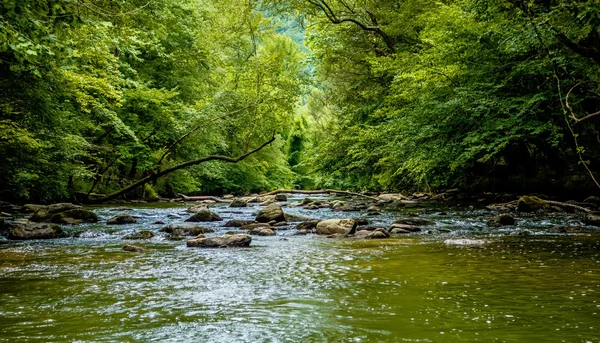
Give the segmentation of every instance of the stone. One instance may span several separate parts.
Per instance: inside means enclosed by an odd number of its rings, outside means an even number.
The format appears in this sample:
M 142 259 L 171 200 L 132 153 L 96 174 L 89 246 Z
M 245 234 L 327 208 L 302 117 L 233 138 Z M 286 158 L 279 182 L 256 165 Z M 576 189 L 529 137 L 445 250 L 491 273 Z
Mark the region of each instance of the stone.
M 393 225 L 392 223 L 390 230 L 396 229 L 400 229 L 405 230 L 411 232 L 418 232 L 422 231 L 420 228 L 415 226 L 416 225 L 404 224 L 394 223 Z
M 239 228 L 242 230 L 252 230 L 258 228 L 270 228 L 270 225 L 267 223 L 254 223 L 250 224 L 244 225 Z
M 14 240 L 22 240 L 45 239 L 49 239 L 62 238 L 67 236 L 60 226 L 55 224 L 41 223 L 32 223 L 14 222 L 9 224 L 11 227 L 6 238 Z
M 335 234 L 348 235 L 354 233 L 358 224 L 355 219 L 330 219 L 328 220 L 320 221 L 316 227 L 316 233 L 322 235 L 330 235 Z
M 252 236 L 245 234 L 236 234 L 232 235 L 208 238 L 200 238 L 187 241 L 187 247 L 211 248 L 234 247 L 248 247 L 252 240 Z
M 301 222 L 314 220 L 312 218 L 300 215 L 285 213 L 284 214 L 285 218 L 287 222 Z
M 22 211 L 24 213 L 34 213 L 42 211 L 47 211 L 47 207 L 49 207 L 45 205 L 33 204 L 25 204 L 24 206 L 23 204 Z
M 244 199 L 240 198 L 236 198 L 234 199 L 233 199 L 229 206 L 230 207 L 238 208 L 239 207 L 247 207 L 247 205 L 248 201 Z
M 196 224 L 188 223 L 181 223 L 179 224 L 171 224 L 159 230 L 161 232 L 168 233 L 174 236 L 196 236 L 200 234 L 211 233 L 215 231 L 210 228 L 206 228 Z
M 280 202 L 284 202 L 288 200 L 287 196 L 284 194 L 278 194 L 275 196 L 275 200 Z
M 494 217 L 487 222 L 487 225 L 491 227 L 509 226 L 513 226 L 517 224 L 514 218 L 509 214 L 501 214 L 495 217 Z
M 220 216 L 215 213 L 211 211 L 206 207 L 202 207 L 200 208 L 196 208 L 194 209 L 194 213 L 191 217 L 186 220 L 186 222 L 195 222 L 216 221 L 221 221 L 222 219 Z
M 300 202 L 304 205 L 306 205 L 314 202 L 314 200 L 310 198 L 305 198 Z
M 256 228 L 252 230 L 251 229 L 250 234 L 254 235 L 263 236 L 274 236 L 276 235 L 275 231 L 269 228 Z
M 312 220 L 314 221 L 309 221 L 300 223 L 296 225 L 295 229 L 299 231 L 311 232 L 315 230 L 317 225 L 320 221 L 316 220 Z
M 359 224 L 356 229 L 357 233 L 359 231 L 374 231 L 380 228 L 384 230 L 386 230 L 386 228 L 382 226 L 372 225 L 373 226 L 363 225 L 362 226 Z
M 423 219 L 415 218 L 411 218 L 407 219 L 403 219 L 393 222 L 393 224 L 404 224 L 418 226 L 423 226 L 434 225 L 435 223 L 431 221 Z
M 146 251 L 146 249 L 142 247 L 135 245 L 124 245 L 122 249 L 123 250 L 129 252 L 142 252 Z
M 151 231 L 143 230 L 145 231 L 140 231 L 135 233 L 124 236 L 123 239 L 133 240 L 150 239 L 154 237 L 154 233 Z
M 98 219 L 97 215 L 92 211 L 81 208 L 75 208 L 58 213 L 52 216 L 51 221 L 52 223 L 61 224 L 72 224 L 93 223 L 97 223 Z
M 224 195 L 222 198 L 226 200 L 233 199 L 234 199 L 234 195 L 230 194 L 226 194 L 228 195 Z
M 388 232 L 384 229 L 382 228 L 378 228 L 372 231 L 362 230 L 357 232 L 354 236 L 355 238 L 372 239 L 382 239 L 389 238 L 390 236 Z
M 600 212 L 590 212 L 592 213 L 588 213 L 585 218 L 585 224 L 588 225 L 596 226 L 600 226 Z
M 367 208 L 367 213 L 372 214 L 380 214 L 381 210 L 379 207 L 375 206 L 371 206 Z
M 275 203 L 270 205 L 260 210 L 255 219 L 257 222 L 266 223 L 273 221 L 277 222 L 286 221 L 284 213 L 281 206 Z
M 59 213 L 64 212 L 69 210 L 78 209 L 82 207 L 71 203 L 58 203 L 56 204 L 52 204 L 47 207 L 47 212 L 50 213 Z
M 548 204 L 544 200 L 534 196 L 521 196 L 517 203 L 517 212 L 533 212 L 547 208 Z
M 138 222 L 135 218 L 128 214 L 121 214 L 112 218 L 107 221 L 107 224 L 112 225 L 117 225 L 132 224 Z
M 229 220 L 229 221 L 225 223 L 224 227 L 243 227 L 241 226 L 252 224 L 257 222 L 253 220 Z

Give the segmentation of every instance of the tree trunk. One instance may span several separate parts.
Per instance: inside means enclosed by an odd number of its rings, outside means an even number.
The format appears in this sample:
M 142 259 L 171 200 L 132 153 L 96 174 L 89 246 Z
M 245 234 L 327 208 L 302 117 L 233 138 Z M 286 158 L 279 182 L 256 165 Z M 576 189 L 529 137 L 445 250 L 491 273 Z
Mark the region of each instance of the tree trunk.
M 381 200 L 379 198 L 368 196 L 363 194 L 346 191 L 329 189 L 319 190 L 292 190 L 280 189 L 271 192 L 260 194 L 260 196 L 274 195 L 282 193 L 301 194 L 317 194 L 332 193 L 341 194 L 366 198 L 375 201 Z

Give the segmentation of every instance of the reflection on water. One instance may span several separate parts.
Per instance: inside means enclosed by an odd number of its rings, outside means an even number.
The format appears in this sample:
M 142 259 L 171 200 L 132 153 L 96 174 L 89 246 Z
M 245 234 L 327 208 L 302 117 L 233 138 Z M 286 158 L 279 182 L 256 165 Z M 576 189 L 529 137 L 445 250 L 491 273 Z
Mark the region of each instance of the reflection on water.
M 72 230 L 98 233 L 91 238 L 72 238 L 53 241 L 20 243 L 0 249 L 0 342 L 87 342 L 91 341 L 158 342 L 599 342 L 600 284 L 600 240 L 596 234 L 547 236 L 538 234 L 542 226 L 565 222 L 565 218 L 550 219 L 524 218 L 512 232 L 486 231 L 484 212 L 471 211 L 427 216 L 452 232 L 438 235 L 419 235 L 376 241 L 346 239 L 334 240 L 313 236 L 293 236 L 293 230 L 280 231 L 278 237 L 255 237 L 250 249 L 187 249 L 184 242 L 167 241 L 160 235 L 145 243 L 148 252 L 138 254 L 123 252 L 121 236 L 134 230 L 147 229 L 156 231 L 164 225 L 151 224 L 158 220 L 168 223 L 183 221 L 187 216 L 182 208 L 138 208 L 127 212 L 139 217 L 139 224 L 125 227 L 107 227 L 103 224 L 81 226 Z M 488 243 L 482 246 L 459 246 L 442 244 L 449 237 L 474 237 L 485 238 Z M 230 210 L 224 207 L 215 210 L 226 219 L 250 219 L 256 208 Z M 349 216 L 347 212 L 286 210 L 319 218 Z M 104 220 L 117 213 L 109 208 L 96 210 Z M 388 224 L 399 215 L 382 215 L 374 221 Z M 210 223 L 222 234 L 232 228 L 220 228 L 218 223 Z

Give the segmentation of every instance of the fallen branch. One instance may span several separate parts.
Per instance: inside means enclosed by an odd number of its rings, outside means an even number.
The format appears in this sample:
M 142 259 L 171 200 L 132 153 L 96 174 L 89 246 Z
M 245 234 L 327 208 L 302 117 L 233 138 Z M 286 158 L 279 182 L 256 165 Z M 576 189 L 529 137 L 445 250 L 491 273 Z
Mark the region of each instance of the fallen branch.
M 554 201 L 547 200 L 543 200 L 548 204 L 553 205 L 565 208 L 570 208 L 576 210 L 582 211 L 586 213 L 588 213 L 592 212 L 590 209 L 577 205 L 566 203 Z
M 319 194 L 330 193 L 343 194 L 353 196 L 357 196 L 365 198 L 376 201 L 380 200 L 380 199 L 362 194 L 346 191 L 329 189 L 319 190 L 292 190 L 280 189 L 271 192 L 260 194 L 260 196 L 264 196 L 273 195 L 284 193 L 299 194 Z
M 247 153 L 237 157 L 232 157 L 220 155 L 212 155 L 202 158 L 182 163 L 158 172 L 155 172 L 137 181 L 130 185 L 99 199 L 89 201 L 92 203 L 103 203 L 117 198 L 148 183 L 168 174 L 175 171 L 210 161 L 222 161 L 232 163 L 236 163 L 261 150 L 265 147 L 273 142 L 276 139 L 274 135 L 272 138 L 255 149 L 248 152 Z
M 183 194 L 179 193 L 178 194 L 183 200 L 188 201 L 198 201 L 211 200 L 216 202 L 225 203 L 231 203 L 232 201 L 233 200 L 222 199 L 217 197 L 211 196 L 187 196 Z

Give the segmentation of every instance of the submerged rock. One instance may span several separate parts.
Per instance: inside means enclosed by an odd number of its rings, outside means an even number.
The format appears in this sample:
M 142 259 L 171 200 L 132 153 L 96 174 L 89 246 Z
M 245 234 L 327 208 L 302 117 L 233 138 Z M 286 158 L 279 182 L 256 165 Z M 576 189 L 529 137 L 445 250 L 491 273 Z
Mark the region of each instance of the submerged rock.
M 487 222 L 487 225 L 491 227 L 509 226 L 513 226 L 517 224 L 515 220 L 511 215 L 507 214 L 501 214 L 491 219 Z
M 223 226 L 226 227 L 243 227 L 241 226 L 252 224 L 257 222 L 253 220 L 230 220 Z
M 389 238 L 390 236 L 388 232 L 384 229 L 382 228 L 378 228 L 373 231 L 362 230 L 357 232 L 355 235 L 356 238 L 371 239 L 382 239 Z
M 112 218 L 107 221 L 107 224 L 112 225 L 119 225 L 132 224 L 138 222 L 135 218 L 128 214 L 121 214 Z
M 215 231 L 210 228 L 206 228 L 196 224 L 188 223 L 181 223 L 179 224 L 171 224 L 159 230 L 161 232 L 172 234 L 174 236 L 196 236 L 200 234 L 211 233 Z
M 330 219 L 328 220 L 320 221 L 316 227 L 316 233 L 320 235 L 330 235 L 335 234 L 348 235 L 354 233 L 358 224 L 356 219 Z
M 255 219 L 257 222 L 266 223 L 273 221 L 278 222 L 286 221 L 284 213 L 280 205 L 275 203 L 270 205 L 260 210 Z
M 131 240 L 135 240 L 150 239 L 154 237 L 154 233 L 151 231 L 143 230 L 145 231 L 140 231 L 135 233 L 124 236 L 123 239 Z
M 142 252 L 146 251 L 146 249 L 140 246 L 134 245 L 124 245 L 122 249 L 123 250 L 129 252 Z
M 15 223 L 11 223 L 11 228 L 7 235 L 7 239 L 18 240 L 49 239 L 62 238 L 67 236 L 60 226 L 55 224 L 39 223 L 29 223 L 17 222 Z
M 235 234 L 231 235 L 209 238 L 200 238 L 187 241 L 187 247 L 211 248 L 234 247 L 248 247 L 252 240 L 252 236 L 245 234 Z

